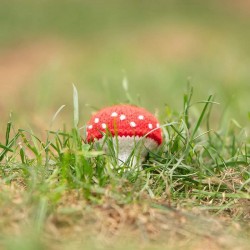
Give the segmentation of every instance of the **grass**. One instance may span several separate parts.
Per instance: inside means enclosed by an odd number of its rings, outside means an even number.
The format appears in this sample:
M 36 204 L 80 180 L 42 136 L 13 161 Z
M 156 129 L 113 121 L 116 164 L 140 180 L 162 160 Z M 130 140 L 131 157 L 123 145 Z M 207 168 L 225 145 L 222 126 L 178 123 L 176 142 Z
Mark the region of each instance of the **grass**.
M 175 112 L 168 107 L 159 114 L 165 141 L 155 152 L 150 152 L 147 161 L 143 163 L 142 170 L 126 171 L 128 162 L 114 169 L 110 168 L 116 161 L 114 154 L 106 155 L 101 148 L 97 150 L 85 142 L 84 128 L 79 128 L 79 114 L 78 93 L 74 86 L 73 91 L 74 114 L 72 129 L 64 128 L 56 131 L 48 130 L 46 138 L 41 139 L 31 131 L 16 129 L 11 120 L 7 125 L 5 142 L 1 142 L 0 195 L 1 215 L 0 226 L 1 236 L 0 241 L 3 248 L 10 249 L 45 249 L 83 249 L 104 248 L 125 249 L 129 246 L 136 249 L 140 246 L 144 249 L 176 249 L 180 247 L 187 249 L 198 249 L 202 246 L 214 249 L 233 249 L 240 245 L 242 249 L 247 249 L 249 242 L 250 159 L 249 138 L 236 121 L 224 121 L 216 131 L 212 129 L 211 112 L 216 103 L 212 94 L 204 101 L 197 103 L 192 102 L 193 89 L 189 88 L 183 99 L 183 111 Z M 195 106 L 202 106 L 199 114 L 192 112 Z M 55 114 L 52 121 L 56 119 L 62 111 L 63 105 Z M 113 145 L 108 143 L 111 153 Z

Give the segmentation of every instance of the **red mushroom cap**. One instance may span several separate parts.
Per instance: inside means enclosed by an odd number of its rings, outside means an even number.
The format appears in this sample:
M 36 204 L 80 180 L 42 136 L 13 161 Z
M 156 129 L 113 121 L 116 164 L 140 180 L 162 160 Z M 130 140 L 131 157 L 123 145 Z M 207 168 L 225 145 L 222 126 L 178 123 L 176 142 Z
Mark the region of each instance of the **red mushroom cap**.
M 109 107 L 105 108 L 94 114 L 90 120 L 87 125 L 87 141 L 90 142 L 96 139 L 101 139 L 103 136 L 103 132 L 109 131 L 113 135 L 111 136 L 130 137 L 137 136 L 141 137 L 145 136 L 152 139 L 157 142 L 159 146 L 162 142 L 162 133 L 157 120 L 154 115 L 142 108 L 130 105 L 116 105 Z

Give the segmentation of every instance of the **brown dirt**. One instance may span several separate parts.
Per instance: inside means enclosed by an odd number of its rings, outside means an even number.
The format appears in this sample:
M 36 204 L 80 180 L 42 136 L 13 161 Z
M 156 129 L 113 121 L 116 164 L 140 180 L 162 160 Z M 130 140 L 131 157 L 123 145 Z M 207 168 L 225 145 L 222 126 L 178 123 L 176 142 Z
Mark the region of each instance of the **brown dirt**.
M 64 192 L 59 204 L 50 211 L 44 222 L 44 228 L 42 232 L 43 242 L 51 249 L 73 249 L 68 246 L 71 244 L 75 245 L 74 249 L 82 249 L 81 245 L 83 241 L 87 249 L 178 249 L 210 249 L 214 250 L 225 249 L 232 249 L 243 250 L 248 249 L 247 241 L 242 238 L 242 234 L 246 234 L 240 224 L 196 211 L 191 212 L 186 210 L 173 208 L 160 202 L 161 209 L 151 207 L 149 202 L 124 205 L 120 205 L 115 201 L 109 198 L 100 205 L 91 205 L 82 197 L 81 192 L 76 191 Z M 9 186 L 0 183 L 1 201 L 5 201 L 0 212 L 1 218 L 1 225 L 0 229 L 1 235 L 10 235 L 15 237 L 22 236 L 26 233 L 29 234 L 32 227 L 32 218 L 37 209 L 27 204 L 27 194 L 23 188 L 17 188 L 16 184 Z M 38 198 L 38 194 L 34 191 L 33 199 Z
M 250 10 L 250 1 L 248 0 L 236 0 L 238 1 L 232 0 L 224 0 L 224 5 L 229 7 L 233 11 L 236 13 L 237 13 L 249 16 Z
M 151 62 L 155 60 L 158 62 L 161 61 L 168 61 L 172 63 L 183 61 L 191 60 L 195 58 L 199 55 L 203 53 L 205 41 L 207 41 L 207 34 L 198 29 L 198 27 L 193 26 L 189 26 L 185 27 L 176 25 L 164 25 L 156 28 L 154 27 L 145 31 L 140 32 L 140 34 L 134 36 L 134 37 L 129 44 L 130 48 L 131 54 L 136 56 L 139 61 L 147 60 Z
M 31 115 L 28 124 L 32 123 L 36 129 L 37 126 L 42 132 L 47 128 L 48 124 L 46 122 L 46 127 L 41 128 L 45 123 L 41 116 L 37 117 L 29 112 L 29 105 L 32 105 L 33 100 L 27 100 L 27 96 L 32 97 L 31 93 L 35 90 L 34 85 L 44 69 L 46 69 L 62 58 L 66 56 L 69 62 L 69 51 L 63 42 L 49 38 L 40 40 L 11 45 L 6 48 L 1 48 L 0 53 L 0 117 L 1 115 L 0 124 L 0 130 L 5 131 L 7 121 L 9 120 L 9 115 L 13 110 L 14 116 L 18 116 L 17 121 L 15 118 L 15 127 L 18 127 L 19 123 L 26 124 L 27 115 Z M 5 136 L 4 132 L 0 132 L 0 141 L 4 141 Z M 22 115 L 21 110 L 25 110 Z
M 45 40 L 29 43 L 20 44 L 17 46 L 9 47 L 1 53 L 0 60 L 0 89 L 1 87 L 0 96 L 0 112 L 4 111 L 9 102 L 14 102 L 16 97 L 19 95 L 19 91 L 23 88 L 28 88 L 29 85 L 35 77 L 39 70 L 53 61 L 59 54 L 62 49 L 61 45 L 58 41 Z

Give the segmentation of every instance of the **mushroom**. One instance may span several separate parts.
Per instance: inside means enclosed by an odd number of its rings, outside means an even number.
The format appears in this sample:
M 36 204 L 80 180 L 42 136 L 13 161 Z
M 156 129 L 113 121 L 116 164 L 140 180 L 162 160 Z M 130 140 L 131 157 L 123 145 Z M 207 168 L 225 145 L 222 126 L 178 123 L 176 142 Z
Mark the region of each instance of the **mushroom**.
M 131 160 L 130 164 L 134 167 L 143 161 L 148 153 L 150 151 L 157 148 L 162 142 L 162 133 L 156 117 L 144 109 L 136 106 L 122 104 L 105 108 L 94 114 L 87 124 L 87 142 L 95 142 L 103 143 L 106 138 L 104 134 L 110 135 L 113 141 L 114 149 L 117 150 L 117 157 L 121 163 L 126 163 L 129 159 Z M 104 144 L 104 150 L 108 153 L 108 146 Z

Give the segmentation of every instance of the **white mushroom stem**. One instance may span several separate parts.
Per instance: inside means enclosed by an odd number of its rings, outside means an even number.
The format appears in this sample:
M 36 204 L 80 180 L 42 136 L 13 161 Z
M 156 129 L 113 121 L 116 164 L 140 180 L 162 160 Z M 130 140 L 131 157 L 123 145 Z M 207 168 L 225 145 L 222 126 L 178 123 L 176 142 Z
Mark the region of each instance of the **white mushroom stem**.
M 136 167 L 140 168 L 140 165 L 145 158 L 148 152 L 154 150 L 159 145 L 153 139 L 149 138 L 136 136 L 132 137 L 128 136 L 119 136 L 112 138 L 108 137 L 108 138 L 103 137 L 103 138 L 97 141 L 101 145 L 103 145 L 103 148 L 106 153 L 110 155 L 111 146 L 114 151 L 116 156 L 118 160 L 118 166 L 113 166 L 115 167 L 119 167 L 124 164 L 127 163 L 129 167 L 135 168 Z M 110 147 L 106 140 L 112 140 L 112 142 Z

